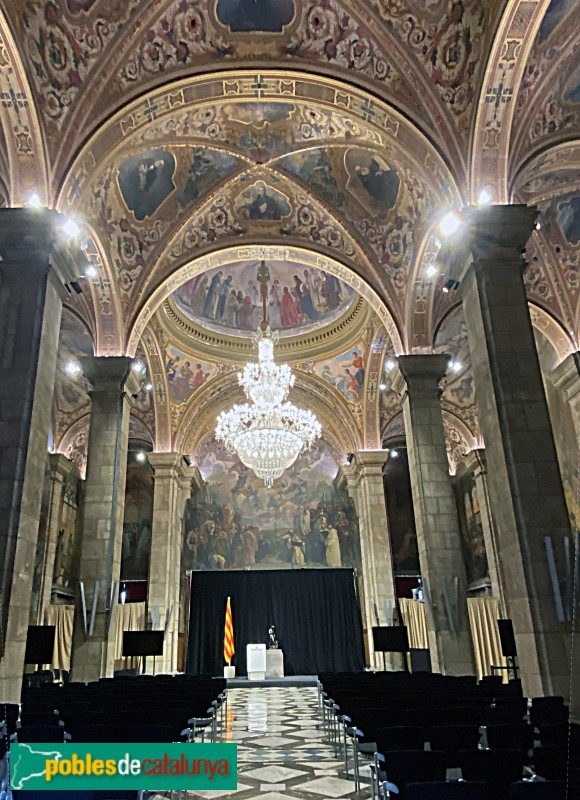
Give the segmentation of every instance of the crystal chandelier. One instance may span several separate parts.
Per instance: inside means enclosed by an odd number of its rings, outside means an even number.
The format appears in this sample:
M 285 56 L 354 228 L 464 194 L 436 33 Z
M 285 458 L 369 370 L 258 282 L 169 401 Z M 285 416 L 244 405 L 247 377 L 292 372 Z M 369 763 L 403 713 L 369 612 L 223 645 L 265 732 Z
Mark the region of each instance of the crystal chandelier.
M 274 360 L 274 345 L 278 340 L 278 331 L 272 332 L 266 320 L 266 292 L 267 270 L 263 261 L 258 276 L 261 283 L 263 310 L 263 320 L 253 339 L 258 348 L 258 363 L 247 364 L 242 373 L 238 373 L 238 380 L 250 402 L 236 406 L 218 416 L 216 430 L 216 439 L 223 442 L 229 451 L 237 454 L 244 465 L 252 469 L 269 487 L 292 465 L 303 450 L 308 449 L 321 434 L 321 426 L 312 412 L 298 408 L 286 400 L 290 389 L 294 383 L 294 377 L 288 365 L 275 365 Z

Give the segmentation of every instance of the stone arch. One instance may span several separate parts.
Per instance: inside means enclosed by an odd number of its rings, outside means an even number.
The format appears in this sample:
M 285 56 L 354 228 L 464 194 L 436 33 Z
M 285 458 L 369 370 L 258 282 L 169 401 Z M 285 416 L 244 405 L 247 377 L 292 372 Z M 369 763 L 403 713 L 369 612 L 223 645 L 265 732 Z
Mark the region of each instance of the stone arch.
M 2 65 L 0 72 L 0 86 L 4 99 L 0 107 L 0 118 L 8 151 L 9 183 L 10 205 L 14 207 L 25 204 L 30 194 L 36 192 L 44 205 L 50 205 L 50 183 L 41 129 L 32 93 L 18 48 L 7 21 L 4 12 L 0 9 L 0 58 Z
M 296 382 L 291 392 L 291 400 L 298 405 L 306 406 L 319 416 L 325 434 L 334 444 L 335 451 L 343 456 L 362 447 L 363 436 L 357 426 L 348 403 L 339 393 L 315 376 L 295 370 Z M 237 383 L 234 373 L 230 371 L 213 379 L 199 389 L 194 396 L 195 400 L 190 402 L 182 418 L 174 439 L 174 451 L 192 454 L 207 434 L 207 429 L 215 427 L 215 420 L 219 411 L 243 399 L 243 394 Z

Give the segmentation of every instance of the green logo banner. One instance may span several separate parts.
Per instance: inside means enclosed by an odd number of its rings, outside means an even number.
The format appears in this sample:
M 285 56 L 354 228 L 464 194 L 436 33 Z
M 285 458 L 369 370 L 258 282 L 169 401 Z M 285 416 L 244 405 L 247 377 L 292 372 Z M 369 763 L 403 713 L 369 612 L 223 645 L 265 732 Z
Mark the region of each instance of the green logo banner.
M 20 743 L 11 745 L 11 789 L 16 790 L 116 790 L 127 789 L 160 791 L 181 790 L 237 790 L 237 748 L 235 744 L 159 744 L 131 743 L 67 744 L 60 746 L 44 743 L 36 744 Z

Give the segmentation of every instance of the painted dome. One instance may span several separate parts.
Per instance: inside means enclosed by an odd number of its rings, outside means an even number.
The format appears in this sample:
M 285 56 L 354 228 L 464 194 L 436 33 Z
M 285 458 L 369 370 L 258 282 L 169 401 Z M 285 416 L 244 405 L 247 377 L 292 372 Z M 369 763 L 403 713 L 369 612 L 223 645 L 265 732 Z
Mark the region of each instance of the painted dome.
M 289 261 L 268 263 L 269 280 L 267 286 L 267 315 L 272 328 L 279 331 L 281 336 L 294 336 L 308 333 L 331 324 L 345 313 L 354 302 L 356 295 L 353 289 L 329 273 Z M 191 279 L 172 294 L 173 302 L 179 312 L 198 325 L 221 334 L 249 336 L 255 331 L 262 319 L 262 303 L 260 283 L 258 278 L 259 262 L 249 261 L 245 263 L 216 268 Z

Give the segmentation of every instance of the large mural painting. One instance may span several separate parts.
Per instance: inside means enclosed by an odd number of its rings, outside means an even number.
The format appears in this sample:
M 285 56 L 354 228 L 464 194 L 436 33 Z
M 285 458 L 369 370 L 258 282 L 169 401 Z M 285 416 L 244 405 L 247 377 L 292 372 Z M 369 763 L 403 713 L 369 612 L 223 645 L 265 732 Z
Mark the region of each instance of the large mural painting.
M 148 577 L 151 548 L 151 541 L 153 506 L 153 486 L 154 482 L 151 469 L 145 464 L 141 464 L 132 460 L 128 465 L 127 472 L 125 500 L 125 512 L 123 526 L 123 537 L 121 559 L 121 580 L 144 580 Z
M 548 377 L 557 366 L 558 360 L 556 352 L 547 338 L 536 329 L 534 329 L 550 417 L 567 505 L 573 530 L 580 528 L 580 507 L 578 503 L 577 488 L 580 477 L 578 466 L 578 443 L 573 419 L 569 404 L 565 402 L 561 392 L 554 385 Z
M 212 447 L 199 466 L 206 485 L 187 502 L 183 530 L 182 574 L 189 570 L 254 569 L 281 569 L 311 567 L 356 567 L 360 562 L 358 520 L 352 502 L 346 493 L 336 489 L 332 483 L 338 468 L 337 462 L 324 444 L 318 444 L 299 458 L 270 489 L 235 457 L 227 452 L 223 446 L 212 443 Z
M 293 262 L 275 262 L 268 264 L 269 278 L 267 288 L 267 312 L 271 327 L 287 336 L 308 333 L 323 324 L 329 324 L 340 317 L 352 303 L 355 296 L 355 291 L 330 274 L 316 269 L 309 269 Z M 262 300 L 258 275 L 259 262 L 250 261 L 239 265 L 212 270 L 190 280 L 173 293 L 172 299 L 179 311 L 194 322 L 217 332 L 235 334 L 255 332 L 262 318 Z
M 461 545 L 466 571 L 467 582 L 469 587 L 474 587 L 481 584 L 488 577 L 489 573 L 478 494 L 472 471 L 466 471 L 457 475 L 455 486 L 456 498 L 458 506 L 459 527 L 461 540 Z

